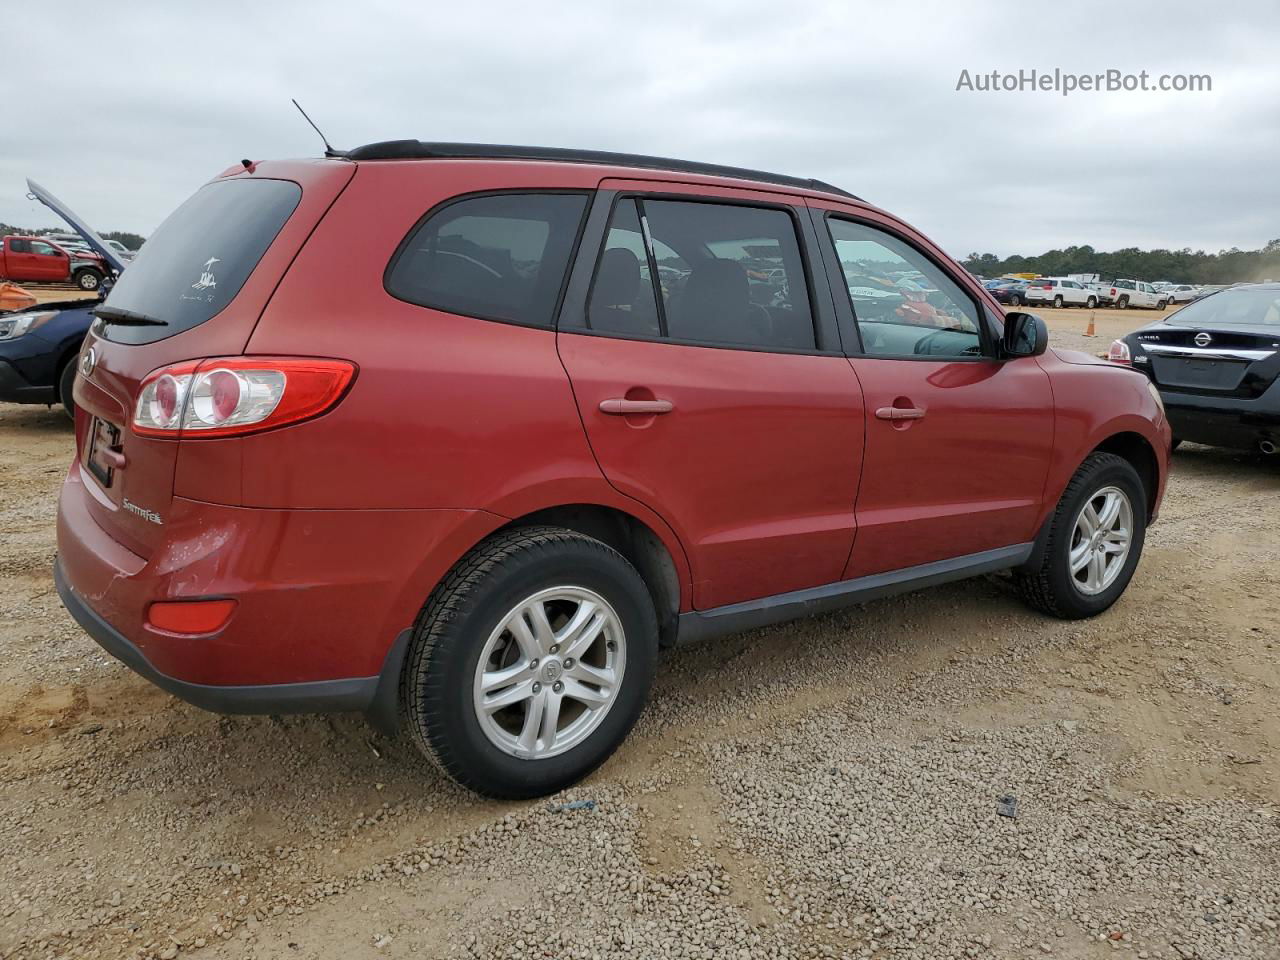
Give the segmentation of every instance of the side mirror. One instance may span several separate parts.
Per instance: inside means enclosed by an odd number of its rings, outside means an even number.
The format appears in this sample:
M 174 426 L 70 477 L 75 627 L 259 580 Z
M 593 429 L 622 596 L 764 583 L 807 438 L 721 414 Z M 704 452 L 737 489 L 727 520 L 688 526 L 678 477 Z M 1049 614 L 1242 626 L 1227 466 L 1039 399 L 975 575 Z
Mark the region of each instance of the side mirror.
M 1004 358 L 1012 358 L 1036 356 L 1045 353 L 1048 345 L 1048 329 L 1042 318 L 1034 314 L 1019 312 L 1006 313 L 1004 333 L 1001 343 L 1001 350 Z

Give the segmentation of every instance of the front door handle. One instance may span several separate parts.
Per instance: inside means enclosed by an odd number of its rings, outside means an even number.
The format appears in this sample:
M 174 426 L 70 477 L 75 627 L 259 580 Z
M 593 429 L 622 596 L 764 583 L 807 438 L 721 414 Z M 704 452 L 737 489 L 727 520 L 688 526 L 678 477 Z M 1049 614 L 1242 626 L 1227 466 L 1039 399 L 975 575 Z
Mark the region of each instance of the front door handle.
M 648 400 L 634 400 L 623 398 L 611 398 L 600 401 L 599 408 L 602 413 L 610 415 L 634 415 L 649 416 L 670 413 L 674 408 L 670 401 L 658 399 Z
M 912 407 L 904 408 L 890 406 L 878 408 L 875 412 L 876 418 L 893 421 L 902 420 L 913 420 L 922 419 L 926 413 L 924 409 Z

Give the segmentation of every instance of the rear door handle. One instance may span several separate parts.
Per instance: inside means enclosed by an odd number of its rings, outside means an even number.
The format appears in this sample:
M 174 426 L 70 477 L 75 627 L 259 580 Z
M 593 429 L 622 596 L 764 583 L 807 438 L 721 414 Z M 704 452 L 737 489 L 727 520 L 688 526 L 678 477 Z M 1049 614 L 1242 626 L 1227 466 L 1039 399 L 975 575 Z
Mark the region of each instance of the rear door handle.
M 875 412 L 876 417 L 883 420 L 914 420 L 921 419 L 925 416 L 926 410 L 919 408 L 902 408 L 889 406 L 878 408 Z
M 610 415 L 657 415 L 669 413 L 674 409 L 673 405 L 670 401 L 658 399 L 650 400 L 633 400 L 622 398 L 610 398 L 600 401 L 599 408 L 602 413 Z

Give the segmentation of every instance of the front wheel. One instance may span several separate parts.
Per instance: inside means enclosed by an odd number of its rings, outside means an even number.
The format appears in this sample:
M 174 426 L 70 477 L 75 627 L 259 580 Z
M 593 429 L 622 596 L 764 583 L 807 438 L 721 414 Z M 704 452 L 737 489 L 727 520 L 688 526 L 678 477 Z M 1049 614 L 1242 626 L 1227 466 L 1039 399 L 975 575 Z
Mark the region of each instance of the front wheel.
M 1098 302 L 1096 297 L 1091 296 L 1087 298 L 1085 306 L 1089 309 L 1093 309 L 1096 308 Z
M 1010 299 L 1012 306 L 1021 306 L 1024 302 L 1017 294 L 1013 294 Z
M 495 798 L 520 799 L 551 794 L 578 781 L 602 764 L 625 738 L 641 712 L 655 674 L 657 657 L 657 621 L 650 595 L 640 575 L 622 555 L 600 541 L 572 531 L 550 527 L 529 527 L 497 534 L 470 551 L 435 590 L 418 618 L 401 688 L 406 728 L 421 750 L 455 782 Z
M 1064 619 L 1079 619 L 1096 615 L 1108 609 L 1126 589 L 1140 558 L 1145 539 L 1147 508 L 1145 491 L 1136 470 L 1127 460 L 1110 453 L 1093 453 L 1085 460 L 1066 488 L 1051 519 L 1045 543 L 1040 545 L 1033 565 L 1014 574 L 1024 600 L 1039 611 Z

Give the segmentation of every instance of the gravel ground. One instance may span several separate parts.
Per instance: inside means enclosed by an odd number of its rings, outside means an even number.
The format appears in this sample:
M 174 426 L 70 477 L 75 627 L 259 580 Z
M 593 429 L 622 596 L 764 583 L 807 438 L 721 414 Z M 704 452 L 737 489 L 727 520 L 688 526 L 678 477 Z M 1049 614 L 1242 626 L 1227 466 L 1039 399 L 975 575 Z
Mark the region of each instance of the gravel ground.
M 1065 624 L 1029 613 L 1000 578 L 979 579 L 666 655 L 650 708 L 621 752 L 589 780 L 548 804 L 483 802 L 443 781 L 403 743 L 379 738 L 354 717 L 217 718 L 167 697 L 100 653 L 61 609 L 49 579 L 56 491 L 74 443 L 61 413 L 0 406 L 0 957 L 583 957 L 1056 957 L 1280 958 L 1280 648 L 1279 463 L 1202 447 L 1179 450 L 1166 503 L 1132 587 L 1113 611 L 1092 621 Z M 1096 352 L 1150 315 L 1098 313 L 1099 338 L 1083 339 L 1084 311 L 1046 312 L 1058 343 Z M 591 809 L 553 808 L 570 800 L 593 801 Z

